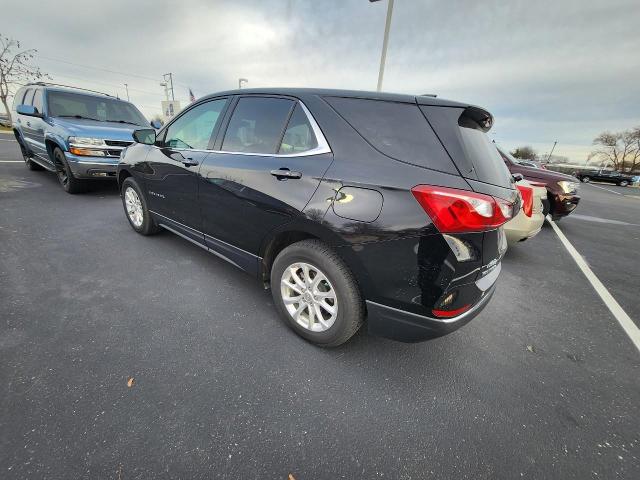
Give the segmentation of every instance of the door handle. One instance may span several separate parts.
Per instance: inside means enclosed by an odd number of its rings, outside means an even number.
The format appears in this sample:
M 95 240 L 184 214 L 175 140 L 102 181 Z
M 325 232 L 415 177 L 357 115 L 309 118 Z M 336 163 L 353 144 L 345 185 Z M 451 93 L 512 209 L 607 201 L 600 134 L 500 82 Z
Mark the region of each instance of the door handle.
M 29 128 L 31 125 L 29 121 L 26 122 L 26 123 Z
M 198 165 L 199 163 L 198 161 L 191 158 L 186 157 L 181 160 L 182 164 L 188 167 Z
M 302 175 L 300 172 L 292 171 L 284 167 L 277 170 L 270 170 L 270 174 L 274 176 L 279 180 L 288 179 L 298 179 L 302 177 Z

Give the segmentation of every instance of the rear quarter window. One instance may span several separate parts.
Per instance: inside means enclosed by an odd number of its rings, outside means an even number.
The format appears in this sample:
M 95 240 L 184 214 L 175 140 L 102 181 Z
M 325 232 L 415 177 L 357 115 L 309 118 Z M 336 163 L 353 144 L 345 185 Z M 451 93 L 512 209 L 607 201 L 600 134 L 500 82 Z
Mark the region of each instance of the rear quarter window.
M 435 170 L 458 174 L 457 170 L 417 105 L 413 104 L 367 99 L 332 97 L 323 98 L 374 148 L 385 155 L 399 161 Z

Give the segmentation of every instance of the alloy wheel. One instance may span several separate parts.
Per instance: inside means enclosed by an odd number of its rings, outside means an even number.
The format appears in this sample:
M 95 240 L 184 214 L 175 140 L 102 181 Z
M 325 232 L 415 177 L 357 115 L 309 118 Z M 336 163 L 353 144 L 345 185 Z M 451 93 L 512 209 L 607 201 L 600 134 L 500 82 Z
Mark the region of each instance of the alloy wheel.
M 56 155 L 56 160 L 55 165 L 56 173 L 60 182 L 64 186 L 68 185 L 69 180 L 69 176 L 65 165 L 63 160 L 61 159 L 59 155 Z
M 129 218 L 133 225 L 137 228 L 141 227 L 144 219 L 142 203 L 137 193 L 131 186 L 126 188 L 124 195 L 125 203 L 127 214 Z
M 332 327 L 336 320 L 338 312 L 338 301 L 334 288 L 324 273 L 310 263 L 296 262 L 285 269 L 282 276 L 280 290 L 282 299 L 288 313 L 297 324 L 306 329 L 313 332 L 323 332 Z

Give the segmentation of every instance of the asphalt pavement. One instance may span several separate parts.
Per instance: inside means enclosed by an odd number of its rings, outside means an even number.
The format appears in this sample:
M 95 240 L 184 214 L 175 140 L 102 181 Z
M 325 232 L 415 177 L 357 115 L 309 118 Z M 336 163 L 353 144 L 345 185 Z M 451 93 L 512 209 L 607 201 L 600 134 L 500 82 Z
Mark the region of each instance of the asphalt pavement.
M 296 480 L 345 478 L 438 479 L 556 478 L 561 479 L 640 479 L 640 353 L 588 281 L 554 231 L 546 225 L 537 237 L 508 250 L 494 298 L 482 314 L 456 333 L 428 342 L 404 344 L 370 336 L 363 330 L 339 349 L 319 349 L 296 336 L 278 319 L 269 294 L 258 282 L 216 257 L 168 232 L 150 238 L 135 234 L 126 221 L 115 184 L 102 183 L 84 195 L 64 194 L 52 173 L 27 171 L 11 138 L 0 133 L 0 479 L 188 478 L 287 479 L 290 473 Z M 638 323 L 640 198 L 626 197 L 636 191 L 603 185 L 583 185 L 581 203 L 574 215 L 557 224 L 621 306 Z

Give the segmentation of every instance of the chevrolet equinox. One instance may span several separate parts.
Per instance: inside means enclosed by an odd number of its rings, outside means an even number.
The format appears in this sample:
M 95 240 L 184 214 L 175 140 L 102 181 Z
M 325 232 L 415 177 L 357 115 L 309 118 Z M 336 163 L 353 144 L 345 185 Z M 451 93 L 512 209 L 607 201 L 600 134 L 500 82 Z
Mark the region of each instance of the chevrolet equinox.
M 276 308 L 287 324 L 301 336 L 318 345 L 335 346 L 346 342 L 366 320 L 370 333 L 402 341 L 417 341 L 444 335 L 464 325 L 484 308 L 493 293 L 506 246 L 502 225 L 520 209 L 520 199 L 508 169 L 485 133 L 492 127 L 492 116 L 483 108 L 433 97 L 319 89 L 259 89 L 230 91 L 207 96 L 189 106 L 158 132 L 146 128 L 133 132 L 136 143 L 123 150 L 117 172 L 125 213 L 134 231 L 147 236 L 165 228 L 253 275 L 271 289 Z

